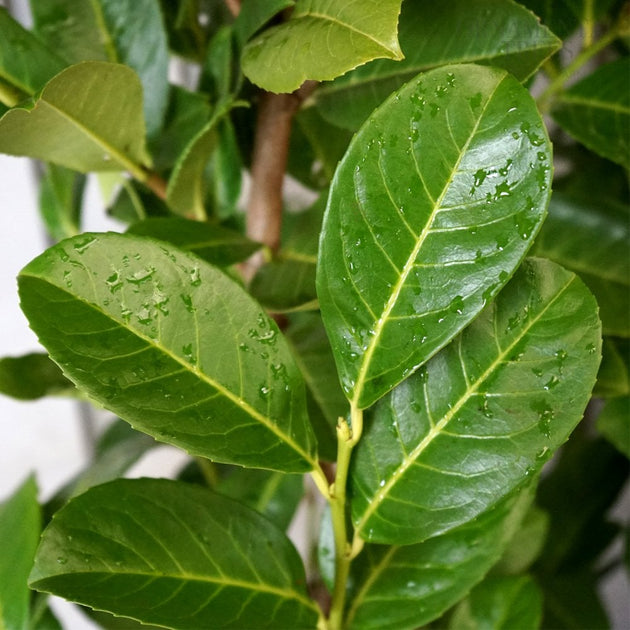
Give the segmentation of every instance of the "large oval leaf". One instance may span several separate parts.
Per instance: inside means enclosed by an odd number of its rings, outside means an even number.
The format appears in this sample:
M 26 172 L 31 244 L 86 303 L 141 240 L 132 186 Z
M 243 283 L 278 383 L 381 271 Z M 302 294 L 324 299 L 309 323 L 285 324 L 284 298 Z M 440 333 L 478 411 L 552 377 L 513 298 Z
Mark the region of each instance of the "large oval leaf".
M 372 59 L 381 58 L 402 59 L 397 37 L 397 24 L 402 0 L 364 0 L 359 3 L 352 0 L 298 0 L 290 18 L 285 24 L 269 28 L 245 46 L 242 61 L 243 71 L 250 80 L 268 91 L 277 92 L 290 92 L 298 88 L 306 80 L 330 80 Z
M 71 501 L 57 513 L 44 532 L 30 579 L 30 586 L 101 610 L 174 629 L 209 628 L 315 628 L 318 618 L 317 605 L 306 596 L 304 570 L 299 556 L 285 535 L 267 519 L 241 504 L 198 487 L 174 481 L 141 479 L 116 481 L 93 488 Z
M 357 407 L 367 407 L 416 369 L 466 325 L 498 291 L 522 259 L 542 221 L 549 196 L 551 150 L 541 118 L 528 92 L 514 79 L 501 70 L 469 65 L 448 67 L 429 72 L 406 85 L 375 112 L 354 139 L 337 170 L 332 186 L 321 236 L 317 286 L 324 321 L 331 340 L 344 390 Z
M 314 96 L 318 108 L 326 119 L 345 128 L 356 130 L 376 107 L 393 91 L 422 71 L 448 64 L 471 62 L 504 68 L 521 81 L 532 75 L 542 62 L 561 47 L 561 42 L 527 10 L 513 0 L 444 0 L 439 2 L 410 1 L 403 3 L 400 21 L 400 44 L 406 58 L 401 61 L 377 60 L 319 87 Z
M 367 545 L 362 553 L 352 565 L 352 583 L 347 614 L 347 627 L 351 630 L 379 630 L 383 628 L 395 628 L 399 630 L 413 630 L 437 618 L 455 603 L 481 579 L 497 560 L 511 538 L 531 502 L 532 490 L 525 490 L 521 495 L 510 497 L 494 509 L 450 532 L 415 545 L 399 546 Z
M 137 75 L 126 66 L 101 62 L 85 62 L 68 68 L 56 76 L 48 83 L 31 109 L 16 107 L 7 112 L 0 120 L 0 152 L 21 156 L 26 156 L 52 162 L 81 172 L 129 169 L 141 179 L 145 179 L 140 166 L 147 161 L 144 143 L 145 129 L 142 108 L 142 90 Z
M 498 297 L 464 332 L 414 376 L 403 383 L 375 408 L 365 434 L 357 448 L 351 475 L 353 519 L 359 535 L 368 540 L 398 544 L 410 544 L 444 532 L 483 513 L 537 472 L 580 420 L 595 380 L 600 359 L 601 329 L 595 300 L 577 276 L 548 261 L 533 259 L 526 262 Z
M 110 233 L 81 235 L 50 248 L 21 271 L 19 282 L 22 308 L 50 355 L 79 388 L 140 430 L 192 453 L 220 461 L 292 472 L 308 471 L 316 466 L 314 438 L 307 418 L 303 379 L 277 326 L 235 282 L 197 257 L 151 239 Z

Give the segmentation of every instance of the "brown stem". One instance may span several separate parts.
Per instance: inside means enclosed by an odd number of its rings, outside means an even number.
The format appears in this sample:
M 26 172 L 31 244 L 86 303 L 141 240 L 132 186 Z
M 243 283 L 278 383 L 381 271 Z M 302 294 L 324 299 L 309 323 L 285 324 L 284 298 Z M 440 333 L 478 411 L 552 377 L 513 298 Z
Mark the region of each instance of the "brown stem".
M 248 237 L 265 245 L 274 252 L 279 248 L 282 216 L 282 190 L 287 161 L 292 121 L 301 104 L 313 90 L 317 83 L 309 81 L 295 92 L 288 94 L 277 94 L 261 92 L 251 169 L 251 192 L 247 210 L 247 233 Z M 246 281 L 251 279 L 263 262 L 263 254 L 259 253 L 253 256 L 244 266 L 243 270 Z
M 227 7 L 234 17 L 237 17 L 240 12 L 241 8 L 241 0 L 225 0 L 225 3 Z
M 167 196 L 167 185 L 166 181 L 155 172 L 150 172 L 147 174 L 147 178 L 144 183 L 156 196 L 162 200 L 166 200 Z

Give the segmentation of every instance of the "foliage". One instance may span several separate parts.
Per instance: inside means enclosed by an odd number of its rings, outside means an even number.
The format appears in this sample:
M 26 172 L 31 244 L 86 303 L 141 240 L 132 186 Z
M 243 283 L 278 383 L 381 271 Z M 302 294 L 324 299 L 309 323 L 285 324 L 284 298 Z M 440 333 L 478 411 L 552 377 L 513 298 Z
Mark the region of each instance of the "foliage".
M 621 531 L 604 517 L 624 484 L 629 451 L 630 223 L 627 208 L 630 124 L 627 84 L 630 6 L 621 2 L 447 1 L 441 2 L 285 0 L 70 1 L 30 0 L 35 24 L 30 32 L 0 8 L 0 152 L 43 160 L 40 214 L 55 244 L 24 267 L 18 278 L 21 307 L 47 353 L 0 359 L 1 393 L 26 400 L 48 395 L 83 396 L 120 417 L 99 441 L 91 465 L 40 509 L 31 479 L 0 507 L 0 628 L 58 628 L 42 593 L 52 593 L 83 605 L 104 628 L 151 626 L 173 628 L 396 628 L 600 628 L 608 624 L 597 596 L 597 560 Z M 81 205 L 86 173 L 114 172 L 117 190 L 109 212 L 127 224 L 117 233 L 81 233 Z M 122 479 L 126 469 L 155 443 L 150 437 L 186 450 L 192 458 L 177 480 Z M 286 531 L 301 500 L 325 505 L 318 533 L 302 532 L 308 562 L 303 563 Z M 185 57 L 198 71 L 188 88 L 168 84 L 169 53 Z M 297 215 L 282 194 L 287 173 L 303 188 Z M 244 173 L 249 173 L 248 199 L 242 203 Z

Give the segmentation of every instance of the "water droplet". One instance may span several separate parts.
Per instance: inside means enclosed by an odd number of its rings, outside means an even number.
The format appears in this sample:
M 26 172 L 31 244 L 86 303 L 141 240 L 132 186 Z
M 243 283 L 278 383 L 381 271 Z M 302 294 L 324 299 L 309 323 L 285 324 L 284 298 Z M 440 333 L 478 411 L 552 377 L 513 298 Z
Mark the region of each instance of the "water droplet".
M 385 479 L 382 479 L 379 483 L 379 487 L 384 487 L 386 482 Z
M 152 275 L 156 272 L 154 267 L 147 267 L 141 270 L 140 270 L 129 276 L 127 276 L 126 281 L 134 285 L 139 285 L 151 279 Z
M 562 349 L 558 349 L 554 354 L 556 358 L 556 363 L 560 374 L 564 373 L 563 372 L 563 367 L 568 355 L 566 351 Z
M 589 343 L 586 347 L 586 349 L 589 353 L 590 354 L 594 354 L 596 351 L 596 347 L 593 343 Z
M 180 294 L 180 296 L 185 306 L 186 310 L 190 313 L 194 313 L 196 310 L 194 306 L 193 305 L 192 298 L 190 295 L 184 294 Z
M 458 314 L 462 314 L 464 309 L 464 302 L 462 296 L 458 295 L 451 301 L 448 307 L 450 311 Z
M 65 565 L 67 562 L 68 561 L 66 557 L 60 556 L 57 557 L 57 562 L 62 565 Z
M 507 175 L 513 164 L 513 160 L 512 159 L 508 159 L 505 166 L 497 171 L 502 176 L 507 176 Z
M 77 241 L 73 244 L 73 248 L 81 255 L 96 241 L 96 238 L 92 236 L 87 236 Z
M 114 271 L 106 280 L 109 289 L 112 294 L 121 289 L 123 285 L 123 283 L 118 272 Z
M 532 368 L 531 370 L 537 377 L 541 377 L 543 374 L 543 369 L 539 368 Z
M 419 378 L 420 382 L 425 383 L 427 382 L 428 378 L 428 372 L 426 366 L 422 365 L 424 366 L 421 366 L 417 373 Z
M 262 399 L 266 399 L 269 397 L 271 389 L 265 385 L 264 385 L 260 387 L 259 391 L 259 395 Z
M 510 196 L 511 190 L 509 183 L 506 180 L 495 187 L 495 198 L 498 199 L 498 198 Z
M 477 187 L 483 184 L 488 174 L 485 170 L 481 169 L 478 169 L 474 174 L 474 186 Z
M 62 261 L 62 262 L 66 262 L 69 260 L 69 256 L 65 250 L 61 248 L 57 249 L 59 256 Z
M 64 280 L 67 287 L 70 288 L 72 287 L 72 283 L 71 272 L 69 271 L 64 271 L 63 276 L 63 280 Z
M 193 344 L 189 343 L 182 347 L 182 352 L 186 360 L 191 364 L 196 364 L 197 360 L 193 353 Z
M 190 284 L 193 286 L 199 286 L 201 283 L 200 271 L 198 267 L 195 267 L 190 270 L 189 275 L 190 273 Z
M 543 388 L 547 391 L 556 387 L 560 382 L 560 380 L 558 376 L 552 375 L 550 379 L 544 384 Z

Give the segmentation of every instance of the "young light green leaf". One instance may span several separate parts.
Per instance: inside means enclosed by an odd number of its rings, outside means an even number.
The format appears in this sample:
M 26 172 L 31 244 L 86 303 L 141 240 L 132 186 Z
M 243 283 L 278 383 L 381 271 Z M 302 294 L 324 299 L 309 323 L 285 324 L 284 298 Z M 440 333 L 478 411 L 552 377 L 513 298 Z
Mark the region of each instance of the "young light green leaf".
M 217 127 L 218 123 L 236 104 L 227 102 L 216 109 L 211 119 L 195 136 L 189 143 L 178 159 L 168 183 L 167 194 L 167 202 L 174 212 L 189 218 L 205 219 L 206 215 L 205 204 L 205 181 L 203 177 L 204 169 L 211 154 L 217 145 L 218 137 Z
M 449 630 L 539 630 L 542 616 L 543 595 L 534 581 L 529 576 L 490 577 L 474 588 L 468 597 L 458 605 L 449 621 Z
M 317 466 L 316 449 L 306 413 L 304 382 L 276 325 L 236 282 L 195 256 L 152 239 L 111 233 L 81 235 L 52 247 L 24 268 L 19 277 L 21 304 L 35 332 L 68 377 L 88 395 L 144 433 L 213 460 L 290 472 L 305 472 Z
M 306 594 L 304 569 L 297 553 L 285 535 L 269 521 L 246 506 L 198 487 L 174 481 L 141 479 L 137 480 L 119 480 L 93 488 L 71 501 L 59 511 L 44 532 L 29 583 L 35 589 L 56 594 L 91 607 L 144 622 L 182 630 L 194 628 L 315 628 L 318 618 L 317 606 Z
M 317 285 L 323 319 L 330 338 L 344 390 L 355 406 L 366 408 L 403 380 L 467 325 L 500 289 L 523 258 L 544 217 L 549 195 L 551 150 L 541 118 L 528 92 L 503 70 L 462 64 L 433 70 L 407 84 L 374 113 L 353 140 L 333 179 L 320 244 Z
M 30 594 L 27 581 L 39 539 L 41 524 L 40 512 L 37 500 L 37 488 L 33 477 L 25 481 L 15 493 L 0 505 L 0 588 L 0 628 L 11 630 L 27 630 L 29 626 L 29 604 Z
M 630 458 L 630 396 L 624 396 L 608 400 L 598 418 L 597 427 L 601 434 L 608 440 L 621 452 Z
M 538 472 L 580 420 L 596 376 L 600 359 L 601 329 L 595 300 L 577 276 L 548 261 L 533 259 L 526 262 L 499 295 L 467 329 L 415 375 L 401 384 L 375 408 L 356 451 L 351 476 L 353 519 L 358 533 L 364 540 L 397 544 L 411 544 L 444 532 L 483 513 Z
M 0 79 L 24 94 L 29 96 L 43 87 L 45 83 L 64 68 L 66 64 L 55 52 L 45 46 L 42 42 L 13 19 L 6 8 L 0 7 Z M 16 103 L 7 103 L 13 105 Z
M 0 393 L 21 400 L 32 400 L 51 395 L 74 395 L 76 391 L 74 384 L 65 377 L 59 367 L 44 353 L 32 353 L 16 357 L 7 357 L 0 359 Z
M 434 537 L 420 544 L 401 546 L 368 545 L 352 565 L 352 587 L 347 615 L 348 630 L 379 630 L 383 628 L 395 628 L 399 630 L 413 630 L 437 618 L 457 601 L 487 573 L 513 535 L 531 501 L 532 493 L 528 489 L 518 496 L 509 497 L 494 509 L 448 533 Z
M 145 97 L 143 103 L 148 135 L 154 135 L 160 129 L 167 105 L 169 93 L 168 74 L 168 44 L 159 4 L 154 0 L 92 0 L 88 2 L 77 2 L 73 0 L 31 0 L 35 31 L 49 47 L 71 64 L 87 61 L 106 61 L 125 64 L 134 70 L 140 79 Z
M 397 24 L 402 0 L 365 0 L 360 3 L 349 0 L 342 0 L 332 3 L 328 0 L 297 0 L 290 18 L 286 23 L 268 29 L 248 43 L 244 49 L 242 59 L 243 72 L 252 82 L 271 92 L 290 92 L 298 88 L 306 80 L 330 80 L 360 65 L 377 58 L 403 59 L 397 37 Z
M 225 267 L 243 261 L 260 248 L 259 244 L 248 239 L 239 232 L 218 225 L 172 217 L 155 217 L 133 224 L 126 233 L 149 237 L 170 243 L 181 249 L 189 251 L 212 264 L 221 267 Z
M 595 200 L 581 199 L 555 192 L 550 202 L 549 215 L 534 245 L 536 254 L 553 260 L 578 274 L 598 299 L 604 333 L 612 335 L 630 337 L 630 258 L 628 254 L 630 247 L 630 225 L 627 208 L 621 204 L 605 198 Z
M 600 67 L 591 74 L 562 94 L 552 112 L 555 120 L 571 135 L 590 149 L 602 156 L 620 164 L 626 168 L 630 168 L 630 90 L 627 89 L 630 72 L 630 57 L 625 57 Z
M 444 2 L 403 2 L 399 40 L 406 59 L 395 63 L 388 60 L 377 60 L 329 83 L 321 86 L 314 95 L 318 108 L 327 119 L 340 126 L 355 130 L 366 120 L 371 112 L 393 91 L 420 72 L 447 64 L 472 62 L 506 69 L 522 82 L 533 74 L 543 61 L 560 48 L 561 42 L 528 11 L 512 0 L 498 1 L 494 0 L 448 0 Z
M 47 164 L 45 172 L 40 182 L 39 201 L 40 213 L 50 236 L 56 241 L 79 233 L 80 214 L 86 180 L 85 175 L 51 164 Z
M 147 179 L 141 167 L 147 160 L 144 145 L 144 124 L 142 110 L 142 89 L 136 74 L 126 66 L 101 62 L 85 62 L 68 68 L 53 78 L 45 87 L 32 108 L 16 107 L 7 112 L 0 120 L 0 152 L 31 157 L 55 163 L 82 172 L 126 169 L 143 179 Z

